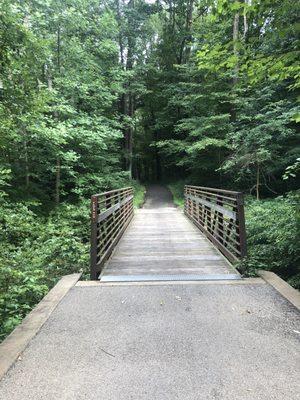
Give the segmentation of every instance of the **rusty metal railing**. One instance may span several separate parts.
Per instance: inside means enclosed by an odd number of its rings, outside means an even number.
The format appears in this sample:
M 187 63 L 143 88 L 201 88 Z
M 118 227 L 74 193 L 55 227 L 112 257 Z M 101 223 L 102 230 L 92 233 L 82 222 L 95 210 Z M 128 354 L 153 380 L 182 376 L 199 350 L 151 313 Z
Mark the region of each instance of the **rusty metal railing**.
M 123 233 L 133 216 L 133 190 L 131 187 L 127 187 L 98 194 L 91 197 L 91 248 L 90 275 L 93 280 L 97 279 L 103 267 Z
M 224 255 L 229 261 L 234 263 L 245 257 L 247 253 L 245 223 L 243 193 L 213 188 L 186 185 L 184 190 L 185 200 L 184 212 L 192 221 L 207 237 Z

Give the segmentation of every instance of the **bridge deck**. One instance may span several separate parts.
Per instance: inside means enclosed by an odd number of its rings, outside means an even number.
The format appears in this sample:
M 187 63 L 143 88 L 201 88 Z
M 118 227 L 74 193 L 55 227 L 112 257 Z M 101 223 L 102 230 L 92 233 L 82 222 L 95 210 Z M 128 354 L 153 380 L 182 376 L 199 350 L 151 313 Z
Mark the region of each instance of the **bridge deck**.
M 166 208 L 161 203 L 157 204 L 157 199 L 150 193 L 144 208 L 137 211 L 133 219 L 106 265 L 100 277 L 101 281 L 154 280 L 182 280 L 239 279 L 240 277 L 238 273 L 202 233 L 189 220 L 179 209 L 170 206 L 170 202 L 166 201 Z

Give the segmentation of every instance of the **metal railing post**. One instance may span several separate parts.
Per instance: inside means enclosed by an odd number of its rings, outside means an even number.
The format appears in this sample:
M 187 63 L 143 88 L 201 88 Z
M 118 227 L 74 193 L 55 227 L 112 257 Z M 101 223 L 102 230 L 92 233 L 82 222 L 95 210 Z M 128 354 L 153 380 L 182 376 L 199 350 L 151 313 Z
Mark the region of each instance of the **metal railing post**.
M 98 216 L 98 197 L 96 196 L 92 196 L 91 199 L 91 230 L 90 251 L 90 274 L 91 280 L 97 280 L 98 276 L 97 265 L 97 230 L 98 232 L 97 226 L 98 220 L 97 222 Z

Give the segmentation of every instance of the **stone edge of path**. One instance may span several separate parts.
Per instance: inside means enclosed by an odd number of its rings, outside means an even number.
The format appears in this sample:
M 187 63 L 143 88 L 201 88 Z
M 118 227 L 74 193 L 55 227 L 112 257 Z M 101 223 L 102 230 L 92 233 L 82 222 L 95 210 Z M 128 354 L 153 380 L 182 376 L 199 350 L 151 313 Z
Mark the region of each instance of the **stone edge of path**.
M 229 280 L 207 281 L 150 281 L 128 282 L 110 282 L 92 281 L 94 280 L 86 281 L 81 281 L 77 282 L 76 287 L 96 287 L 119 286 L 156 286 L 160 285 L 164 286 L 177 285 L 239 285 L 262 284 L 266 284 L 265 280 L 258 278 L 245 278 L 240 280 Z
M 286 299 L 300 311 L 300 292 L 294 288 L 285 281 L 279 277 L 279 276 L 272 272 L 270 271 L 260 270 L 256 272 L 270 285 Z
M 72 287 L 76 285 L 81 276 L 81 273 L 72 274 L 63 276 L 58 282 L 24 319 L 0 345 L 0 381 L 25 349 L 29 343 L 36 335 L 60 302 Z

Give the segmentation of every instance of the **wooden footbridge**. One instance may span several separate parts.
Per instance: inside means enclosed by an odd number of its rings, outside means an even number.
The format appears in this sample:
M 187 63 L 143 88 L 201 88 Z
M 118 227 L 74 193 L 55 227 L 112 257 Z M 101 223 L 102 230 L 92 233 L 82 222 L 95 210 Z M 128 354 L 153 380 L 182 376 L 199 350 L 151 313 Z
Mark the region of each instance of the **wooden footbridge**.
M 154 188 L 153 195 L 148 197 L 143 208 L 134 211 L 133 200 L 133 189 L 129 187 L 111 191 L 92 196 L 91 206 L 92 222 L 91 245 L 91 279 L 98 279 L 102 282 L 155 281 L 226 280 L 241 279 L 240 275 L 233 265 L 246 255 L 246 240 L 243 201 L 243 193 L 218 189 L 194 186 L 185 186 L 185 201 L 184 212 L 175 207 L 170 200 L 164 201 L 168 190 L 161 187 Z

